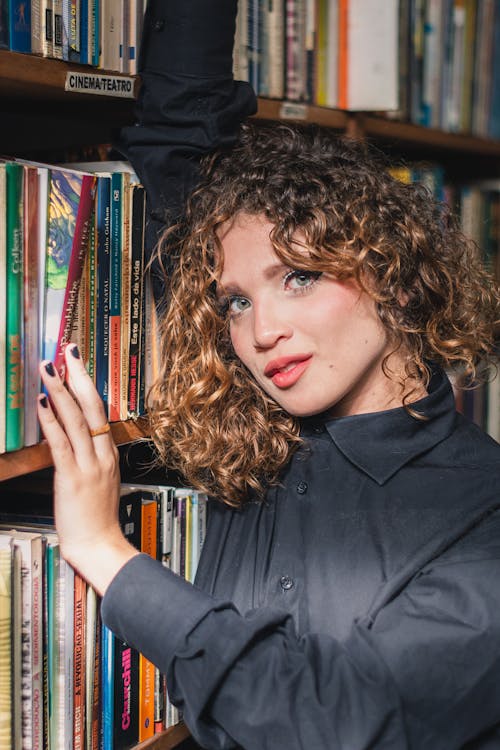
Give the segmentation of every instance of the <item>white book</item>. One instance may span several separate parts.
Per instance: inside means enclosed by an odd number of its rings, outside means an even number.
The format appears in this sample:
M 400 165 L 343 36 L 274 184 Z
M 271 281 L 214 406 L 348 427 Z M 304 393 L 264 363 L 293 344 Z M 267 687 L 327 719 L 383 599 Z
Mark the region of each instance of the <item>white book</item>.
M 398 85 L 399 81 L 398 68 L 398 51 L 399 15 L 398 0 L 350 0 L 348 6 L 347 28 L 346 91 L 346 101 L 340 103 L 345 109 L 355 111 L 393 110 L 399 107 Z
M 0 542 L 0 750 L 10 750 L 12 743 L 12 616 L 12 572 L 13 554 L 10 539 L 4 537 Z
M 42 537 L 40 533 L 0 528 L 0 535 L 11 537 L 21 554 L 22 578 L 21 600 L 22 604 L 22 676 L 21 689 L 22 711 L 22 750 L 42 750 L 43 736 L 43 653 L 42 633 L 43 631 L 42 576 L 43 558 L 42 553 Z

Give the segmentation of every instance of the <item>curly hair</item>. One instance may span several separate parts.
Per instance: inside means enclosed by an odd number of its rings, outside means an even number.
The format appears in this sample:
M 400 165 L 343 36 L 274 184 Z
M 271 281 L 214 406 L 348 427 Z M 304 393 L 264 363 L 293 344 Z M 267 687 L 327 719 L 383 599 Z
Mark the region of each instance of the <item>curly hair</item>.
M 334 136 L 321 128 L 280 124 L 269 126 L 244 124 L 237 145 L 205 159 L 202 186 L 192 195 L 184 222 L 167 231 L 159 247 L 159 256 L 175 252 L 168 307 L 161 324 L 161 372 L 148 397 L 152 432 L 161 462 L 180 471 L 188 483 L 236 508 L 246 500 L 262 497 L 267 486 L 278 481 L 280 472 L 300 442 L 298 420 L 288 414 L 262 390 L 232 351 L 227 320 L 221 315 L 214 290 L 222 271 L 223 257 L 217 230 L 239 213 L 264 217 L 273 224 L 271 239 L 276 255 L 288 266 L 328 273 L 339 280 L 353 279 L 373 298 L 394 350 L 405 352 L 405 376 L 429 384 L 429 362 L 448 368 L 459 366 L 470 381 L 478 377 L 478 364 L 493 359 L 495 330 L 500 306 L 498 286 L 482 264 L 477 248 L 460 231 L 448 208 L 436 201 L 421 184 L 405 184 L 393 178 L 378 154 L 367 154 L 367 146 Z M 307 254 L 298 251 L 291 242 L 299 230 L 306 242 Z

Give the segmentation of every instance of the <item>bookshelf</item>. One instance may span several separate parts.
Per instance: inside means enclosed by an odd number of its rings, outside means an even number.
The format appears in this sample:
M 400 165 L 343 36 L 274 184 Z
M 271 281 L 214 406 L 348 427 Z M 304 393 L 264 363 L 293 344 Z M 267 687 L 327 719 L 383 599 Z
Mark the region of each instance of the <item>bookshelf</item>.
M 0 130 L 1 151 L 5 155 L 38 155 L 85 144 L 89 146 L 110 142 L 116 129 L 132 121 L 134 100 L 116 98 L 112 96 L 69 92 L 65 90 L 67 72 L 89 73 L 89 67 L 0 50 L 0 97 L 3 103 Z M 500 167 L 500 142 L 491 139 L 451 133 L 397 121 L 386 116 L 333 110 L 314 105 L 290 103 L 260 97 L 256 119 L 269 121 L 286 120 L 314 123 L 358 139 L 367 139 L 408 158 L 434 158 L 449 167 L 453 174 L 474 178 L 498 175 Z M 49 467 L 51 463 L 48 447 L 43 444 L 0 455 L 0 483 L 15 479 Z M 189 731 L 181 723 L 137 746 L 134 750 L 170 750 L 188 741 Z M 117 446 L 123 446 L 147 437 L 146 420 L 137 420 L 112 424 L 112 433 Z M 135 96 L 138 90 L 138 81 L 130 77 Z

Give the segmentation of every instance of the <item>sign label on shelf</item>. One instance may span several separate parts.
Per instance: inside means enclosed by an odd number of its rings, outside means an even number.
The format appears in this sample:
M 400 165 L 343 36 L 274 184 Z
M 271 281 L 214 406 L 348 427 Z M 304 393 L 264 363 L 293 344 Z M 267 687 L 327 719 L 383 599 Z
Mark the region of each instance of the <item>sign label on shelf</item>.
M 65 82 L 65 91 L 101 95 L 124 98 L 134 98 L 134 79 L 128 76 L 110 75 L 95 73 L 83 73 L 79 71 L 77 72 L 67 72 Z

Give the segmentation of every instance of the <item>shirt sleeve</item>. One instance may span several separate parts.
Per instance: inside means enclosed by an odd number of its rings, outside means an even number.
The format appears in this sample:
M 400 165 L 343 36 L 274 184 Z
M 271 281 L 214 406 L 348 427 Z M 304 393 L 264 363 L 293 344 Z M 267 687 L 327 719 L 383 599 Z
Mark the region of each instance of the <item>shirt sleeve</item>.
M 248 83 L 233 81 L 232 58 L 237 0 L 150 0 L 146 9 L 139 62 L 141 83 L 136 109 L 136 125 L 122 129 L 116 146 L 130 161 L 146 189 L 148 212 L 146 244 L 149 253 L 153 249 L 165 224 L 175 221 L 183 210 L 186 198 L 198 182 L 200 158 L 211 150 L 233 144 L 241 121 L 256 111 L 256 96 Z
M 308 633 L 298 638 L 289 614 L 265 607 L 242 617 L 229 602 L 217 601 L 142 555 L 131 560 L 113 580 L 103 600 L 103 620 L 108 626 L 153 661 L 166 675 L 172 699 L 182 710 L 191 732 L 202 746 L 225 749 L 240 746 L 248 750 L 261 750 L 266 747 L 308 750 L 367 748 L 374 750 L 430 750 L 457 750 L 500 723 L 499 687 L 500 683 L 500 616 L 499 612 L 500 544 L 484 546 L 441 559 L 422 570 L 401 593 L 379 611 L 375 619 L 355 622 L 347 641 L 341 642 L 326 634 Z M 497 516 L 495 535 L 499 539 L 500 524 Z M 491 745 L 471 744 L 474 749 Z

